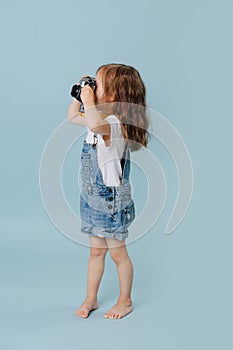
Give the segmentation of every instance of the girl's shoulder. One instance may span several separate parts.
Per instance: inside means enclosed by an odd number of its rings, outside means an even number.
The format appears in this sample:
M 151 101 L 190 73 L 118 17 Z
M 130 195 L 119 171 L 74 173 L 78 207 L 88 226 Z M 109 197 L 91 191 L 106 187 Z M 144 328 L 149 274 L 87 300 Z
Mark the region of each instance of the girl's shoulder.
M 120 124 L 121 123 L 119 119 L 116 115 L 112 114 L 109 115 L 104 119 L 110 122 L 114 122 Z
M 117 132 L 121 132 L 122 128 L 121 130 L 121 122 L 120 120 L 116 115 L 113 114 L 109 115 L 104 119 L 110 124 L 111 130 L 114 129 L 119 131 Z
M 115 140 L 119 142 L 120 142 L 121 138 L 122 140 L 124 139 L 121 126 L 121 122 L 117 116 L 112 114 L 110 115 L 108 115 L 105 119 L 110 125 L 111 130 L 110 137 L 111 140 Z

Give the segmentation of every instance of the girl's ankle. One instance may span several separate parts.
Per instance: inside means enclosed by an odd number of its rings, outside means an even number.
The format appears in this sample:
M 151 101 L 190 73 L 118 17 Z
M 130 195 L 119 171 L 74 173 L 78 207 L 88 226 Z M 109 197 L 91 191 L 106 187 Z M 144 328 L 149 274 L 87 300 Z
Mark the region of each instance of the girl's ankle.
M 120 297 L 119 296 L 118 301 L 119 304 L 132 305 L 132 299 L 130 298 Z
M 96 303 L 97 302 L 97 298 L 95 297 L 86 297 L 85 302 L 90 303 Z

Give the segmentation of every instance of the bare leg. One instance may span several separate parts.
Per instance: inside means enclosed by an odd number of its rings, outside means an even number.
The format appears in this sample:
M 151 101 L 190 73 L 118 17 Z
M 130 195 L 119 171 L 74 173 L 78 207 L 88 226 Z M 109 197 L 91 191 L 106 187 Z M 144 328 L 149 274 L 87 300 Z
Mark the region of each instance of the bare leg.
M 124 317 L 128 314 L 133 310 L 133 306 L 131 298 L 131 292 L 133 280 L 133 266 L 131 260 L 129 256 L 126 248 L 125 241 L 123 242 L 118 240 L 106 238 L 110 253 L 112 258 L 116 264 L 118 273 L 120 288 L 120 294 L 117 303 L 104 315 L 106 318 L 117 319 Z
M 90 255 L 88 265 L 87 288 L 86 298 L 82 305 L 75 311 L 76 315 L 83 318 L 87 318 L 91 310 L 94 310 L 98 308 L 97 296 L 99 287 L 104 270 L 105 258 L 108 248 L 106 242 L 104 238 L 90 236 Z

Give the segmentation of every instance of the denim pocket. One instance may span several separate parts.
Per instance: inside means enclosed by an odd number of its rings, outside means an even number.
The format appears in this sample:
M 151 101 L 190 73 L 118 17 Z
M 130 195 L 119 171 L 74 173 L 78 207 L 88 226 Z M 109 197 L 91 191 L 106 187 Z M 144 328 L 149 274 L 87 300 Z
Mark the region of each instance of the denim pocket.
M 135 218 L 135 206 L 133 200 L 131 203 L 122 210 L 122 222 L 123 226 L 128 226 L 132 223 Z
M 131 186 L 130 182 L 126 182 L 122 184 L 121 185 L 116 187 L 116 197 L 120 199 L 129 200 L 131 200 Z

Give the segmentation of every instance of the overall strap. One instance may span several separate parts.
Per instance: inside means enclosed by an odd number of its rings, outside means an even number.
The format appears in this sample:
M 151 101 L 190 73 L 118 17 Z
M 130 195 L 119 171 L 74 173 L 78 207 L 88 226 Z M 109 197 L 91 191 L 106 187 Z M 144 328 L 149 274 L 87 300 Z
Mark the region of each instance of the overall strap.
M 123 172 L 125 163 L 126 153 L 127 148 L 127 144 L 126 143 L 122 157 L 120 163 L 121 161 L 122 175 L 123 177 Z
M 93 138 L 94 141 L 92 147 L 95 148 L 97 144 L 98 140 L 98 137 L 96 133 L 94 133 Z

